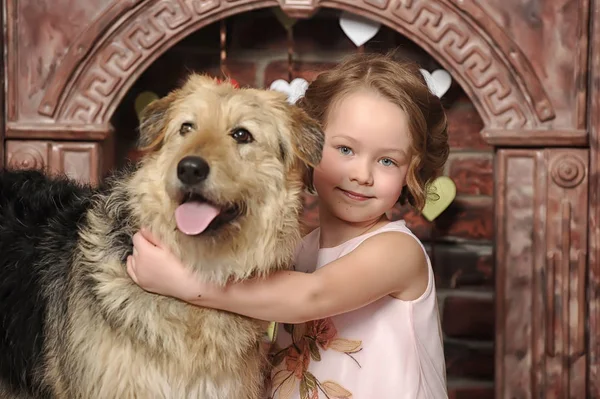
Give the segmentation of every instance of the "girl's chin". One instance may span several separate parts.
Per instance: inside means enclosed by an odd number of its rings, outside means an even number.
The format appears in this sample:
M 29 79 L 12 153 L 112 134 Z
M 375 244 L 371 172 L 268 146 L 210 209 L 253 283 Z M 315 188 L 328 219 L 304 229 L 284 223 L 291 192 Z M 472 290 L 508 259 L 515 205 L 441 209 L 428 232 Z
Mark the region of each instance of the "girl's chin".
M 333 213 L 337 218 L 347 223 L 356 224 L 370 224 L 378 222 L 383 215 L 385 218 L 385 213 L 377 213 L 375 214 L 371 212 L 368 213 L 356 212 L 356 210 L 350 210 L 346 208 L 346 211 L 340 210 Z M 350 212 L 353 215 L 349 215 Z

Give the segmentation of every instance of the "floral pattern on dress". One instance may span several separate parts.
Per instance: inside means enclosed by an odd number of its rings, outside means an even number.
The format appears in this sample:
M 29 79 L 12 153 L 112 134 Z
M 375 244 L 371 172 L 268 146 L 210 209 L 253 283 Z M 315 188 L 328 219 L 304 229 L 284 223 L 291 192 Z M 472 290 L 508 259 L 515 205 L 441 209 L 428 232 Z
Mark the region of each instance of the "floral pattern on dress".
M 347 399 L 352 397 L 352 393 L 338 383 L 330 380 L 321 381 L 308 370 L 311 361 L 321 361 L 321 350 L 332 350 L 346 354 L 360 367 L 360 363 L 351 355 L 362 350 L 362 341 L 338 337 L 338 332 L 330 317 L 302 324 L 285 324 L 284 329 L 292 338 L 292 344 L 284 348 L 274 345 L 269 357 L 273 369 L 266 382 L 267 386 L 267 392 L 271 392 L 268 399 L 289 399 L 294 391 L 299 390 L 301 399 Z

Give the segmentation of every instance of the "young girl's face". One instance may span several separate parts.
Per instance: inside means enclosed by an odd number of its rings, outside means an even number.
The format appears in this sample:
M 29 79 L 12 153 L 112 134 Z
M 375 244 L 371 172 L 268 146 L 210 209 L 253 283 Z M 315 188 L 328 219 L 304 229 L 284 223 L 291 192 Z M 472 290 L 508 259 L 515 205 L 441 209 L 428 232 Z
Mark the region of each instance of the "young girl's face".
M 314 171 L 314 184 L 324 210 L 342 220 L 353 223 L 370 222 L 379 218 L 397 202 L 404 184 L 409 162 L 410 139 L 407 116 L 401 108 L 374 92 L 365 90 L 353 93 L 342 99 L 329 113 L 325 131 L 325 144 L 321 161 Z

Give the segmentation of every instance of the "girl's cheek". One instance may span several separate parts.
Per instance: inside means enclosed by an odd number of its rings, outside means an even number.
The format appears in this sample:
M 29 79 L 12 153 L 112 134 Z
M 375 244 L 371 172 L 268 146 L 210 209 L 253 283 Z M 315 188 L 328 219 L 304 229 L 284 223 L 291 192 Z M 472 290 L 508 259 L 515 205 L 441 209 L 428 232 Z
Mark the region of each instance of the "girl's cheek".
M 406 173 L 399 172 L 401 173 L 391 173 L 384 176 L 379 176 L 379 182 L 376 184 L 380 191 L 383 196 L 391 196 L 389 197 L 399 196 L 405 183 Z M 375 180 L 377 183 L 377 176 Z
M 343 173 L 341 165 L 337 162 L 328 157 L 323 157 L 319 165 L 315 168 L 314 175 L 314 180 L 330 185 L 337 185 L 342 177 Z
M 321 164 L 315 169 L 314 173 L 314 177 L 315 181 L 326 183 L 331 183 L 334 179 L 334 174 L 332 170 L 330 169 L 326 163 L 321 162 Z
M 332 154 L 331 149 L 327 149 L 329 150 L 324 151 L 321 161 L 317 167 L 317 170 L 321 173 L 329 174 L 337 170 L 337 166 L 335 160 L 334 161 L 335 154 Z

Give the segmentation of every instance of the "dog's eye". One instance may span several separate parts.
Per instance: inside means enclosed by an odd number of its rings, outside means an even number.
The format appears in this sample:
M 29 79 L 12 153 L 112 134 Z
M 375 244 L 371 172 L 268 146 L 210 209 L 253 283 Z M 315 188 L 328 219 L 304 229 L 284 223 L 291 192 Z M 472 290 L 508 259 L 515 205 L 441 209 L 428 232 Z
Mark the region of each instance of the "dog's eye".
M 181 135 L 184 135 L 190 132 L 194 129 L 194 124 L 189 122 L 186 122 L 182 124 L 179 131 Z
M 254 139 L 251 133 L 247 130 L 243 128 L 236 128 L 231 134 L 231 136 L 235 139 L 237 143 L 244 144 L 250 143 L 254 141 Z

